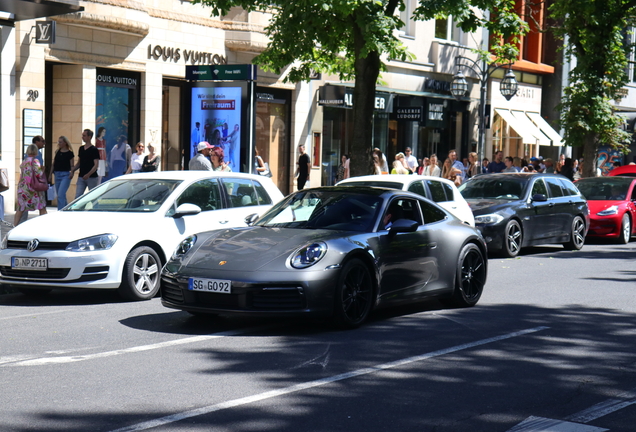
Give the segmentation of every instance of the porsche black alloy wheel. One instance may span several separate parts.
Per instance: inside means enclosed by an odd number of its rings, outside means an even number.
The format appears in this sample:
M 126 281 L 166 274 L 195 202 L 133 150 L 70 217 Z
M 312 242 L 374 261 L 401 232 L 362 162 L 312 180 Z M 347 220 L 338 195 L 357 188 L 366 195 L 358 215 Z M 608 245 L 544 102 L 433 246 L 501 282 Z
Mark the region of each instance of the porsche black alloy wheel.
M 585 240 L 585 221 L 579 216 L 577 216 L 573 219 L 571 227 L 570 240 L 562 245 L 567 249 L 572 250 L 579 250 L 583 247 Z
M 126 299 L 135 301 L 140 300 L 147 300 L 153 298 L 158 292 L 160 285 L 161 262 L 156 252 L 152 248 L 145 246 L 134 248 L 127 256 L 124 266 L 122 277 L 122 283 L 119 289 L 119 293 Z
M 481 296 L 486 279 L 486 265 L 484 256 L 479 247 L 472 243 L 464 246 L 459 256 L 456 281 L 456 285 L 454 293 L 454 300 L 457 306 L 466 307 L 473 306 L 477 303 Z
M 518 222 L 514 220 L 510 220 L 507 224 L 505 228 L 505 233 L 503 249 L 502 251 L 505 256 L 510 257 L 515 257 L 520 253 L 523 237 L 522 231 Z
M 334 316 L 336 323 L 342 327 L 349 328 L 354 328 L 360 325 L 368 317 L 372 304 L 372 296 L 373 286 L 371 276 L 368 269 L 363 262 L 357 259 L 352 259 L 346 263 L 341 272 L 336 290 Z

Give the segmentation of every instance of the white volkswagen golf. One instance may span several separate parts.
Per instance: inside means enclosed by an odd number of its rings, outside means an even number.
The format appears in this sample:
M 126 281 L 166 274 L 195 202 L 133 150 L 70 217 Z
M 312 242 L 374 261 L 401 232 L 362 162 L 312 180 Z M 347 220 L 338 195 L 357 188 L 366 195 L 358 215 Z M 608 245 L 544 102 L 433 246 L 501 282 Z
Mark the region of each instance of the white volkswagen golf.
M 202 171 L 169 171 L 163 172 L 125 175 L 106 182 L 71 203 L 62 210 L 32 219 L 11 230 L 2 240 L 0 255 L 0 282 L 14 287 L 27 294 L 47 292 L 54 288 L 81 288 L 118 289 L 123 297 L 133 300 L 149 299 L 156 295 L 160 285 L 161 267 L 170 257 L 181 240 L 191 234 L 221 228 L 246 226 L 245 217 L 255 214 L 261 215 L 284 196 L 270 179 L 259 175 Z

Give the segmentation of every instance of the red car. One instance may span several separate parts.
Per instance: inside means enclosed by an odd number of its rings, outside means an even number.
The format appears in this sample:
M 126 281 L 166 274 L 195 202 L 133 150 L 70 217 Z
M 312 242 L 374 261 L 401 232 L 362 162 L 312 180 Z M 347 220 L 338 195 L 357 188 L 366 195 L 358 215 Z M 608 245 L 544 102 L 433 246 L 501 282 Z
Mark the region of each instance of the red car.
M 587 200 L 590 213 L 590 227 L 586 236 L 602 238 L 614 238 L 619 242 L 625 244 L 629 242 L 631 237 L 636 234 L 636 177 L 616 176 L 582 178 L 575 183 L 581 193 Z
M 625 165 L 623 166 L 617 167 L 608 172 L 608 176 L 623 176 L 636 177 L 636 165 Z

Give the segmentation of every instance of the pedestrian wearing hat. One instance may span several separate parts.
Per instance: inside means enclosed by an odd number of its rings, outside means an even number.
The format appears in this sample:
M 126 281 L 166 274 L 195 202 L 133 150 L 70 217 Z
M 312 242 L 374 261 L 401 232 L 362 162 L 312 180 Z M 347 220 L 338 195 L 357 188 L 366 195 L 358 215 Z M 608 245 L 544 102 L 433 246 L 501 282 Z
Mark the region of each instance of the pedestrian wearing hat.
M 197 144 L 197 153 L 190 161 L 188 166 L 189 170 L 203 170 L 212 171 L 213 169 L 212 165 L 209 159 L 210 151 L 213 148 L 208 142 L 204 141 Z

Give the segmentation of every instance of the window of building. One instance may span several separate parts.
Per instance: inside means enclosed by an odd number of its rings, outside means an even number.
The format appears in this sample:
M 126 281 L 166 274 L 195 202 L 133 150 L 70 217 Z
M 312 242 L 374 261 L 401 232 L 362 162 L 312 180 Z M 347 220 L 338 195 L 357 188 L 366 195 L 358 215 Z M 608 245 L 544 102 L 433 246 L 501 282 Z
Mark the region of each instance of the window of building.
M 445 40 L 457 42 L 461 42 L 460 38 L 462 33 L 460 28 L 455 24 L 453 17 L 449 15 L 447 18 L 435 20 L 435 38 Z
M 627 32 L 626 37 L 626 42 L 630 48 L 628 56 L 628 69 L 626 72 L 630 83 L 631 82 L 636 82 L 636 28 L 630 27 Z
M 408 36 L 415 37 L 415 22 L 412 18 L 412 14 L 415 7 L 417 3 L 417 0 L 404 0 L 405 7 L 403 11 L 400 11 L 400 18 L 404 25 L 400 29 L 403 36 Z

